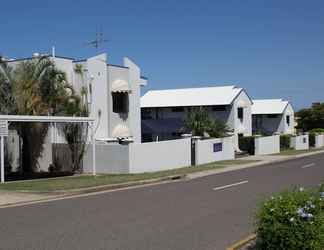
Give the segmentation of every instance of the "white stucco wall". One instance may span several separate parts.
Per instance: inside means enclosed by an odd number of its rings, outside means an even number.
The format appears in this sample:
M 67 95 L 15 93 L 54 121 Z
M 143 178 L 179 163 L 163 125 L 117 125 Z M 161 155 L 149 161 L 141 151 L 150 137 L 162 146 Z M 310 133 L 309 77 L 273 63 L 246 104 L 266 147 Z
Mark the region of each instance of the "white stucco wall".
M 319 135 L 315 135 L 315 148 L 319 148 L 324 146 L 324 135 L 322 134 L 317 134 Z
M 152 172 L 179 168 L 189 166 L 191 165 L 191 138 L 186 138 L 184 139 L 174 140 L 157 142 L 145 143 L 140 144 L 136 143 L 130 144 L 130 173 Z
M 131 88 L 131 94 L 129 100 L 129 122 L 130 128 L 132 132 L 135 144 L 136 143 L 141 143 L 141 108 L 140 103 L 141 73 L 140 69 L 133 61 L 128 58 L 124 58 L 124 66 L 128 67 L 129 69 L 129 80 Z
M 114 131 L 116 131 L 118 127 L 122 126 L 128 129 L 129 133 L 128 132 L 128 136 L 133 136 L 132 132 L 130 128 L 130 117 L 129 113 L 122 114 L 113 112 L 113 104 L 112 89 L 112 85 L 115 81 L 122 80 L 128 83 L 130 82 L 129 77 L 129 70 L 128 68 L 113 66 L 108 65 L 108 93 L 107 97 L 108 105 L 108 133 L 109 137 L 111 137 L 122 136 Z M 129 100 L 133 98 L 133 94 L 129 92 L 128 96 Z M 128 111 L 131 112 L 131 110 Z
M 107 58 L 106 54 L 102 54 L 88 59 L 87 62 L 88 75 L 91 80 L 92 86 L 92 102 L 90 116 L 95 118 L 98 128 L 96 132 L 96 138 L 105 138 L 109 137 L 108 132 L 108 111 L 109 113 L 108 104 L 108 81 L 107 62 Z
M 96 169 L 97 173 L 115 173 L 119 174 L 125 173 L 129 173 L 129 145 L 112 144 L 104 145 L 96 144 Z M 92 173 L 92 145 L 89 145 L 86 153 L 83 160 L 83 168 L 85 173 Z
M 224 138 L 220 138 L 203 140 L 198 140 L 194 143 L 196 143 L 196 165 L 204 164 L 212 162 L 220 161 L 225 160 L 230 160 L 235 158 L 234 146 L 233 141 L 233 137 L 228 137 Z M 214 144 L 222 144 L 222 150 L 217 152 L 214 152 Z
M 284 112 L 283 122 L 284 126 L 283 125 L 282 133 L 287 134 L 294 134 L 295 132 L 295 128 L 294 130 L 295 123 L 294 112 L 293 108 L 291 104 L 288 104 Z M 286 116 L 290 116 L 290 124 L 288 125 L 286 121 Z
M 275 136 L 257 137 L 255 139 L 255 155 L 266 155 L 271 154 L 280 153 L 280 136 L 278 135 L 273 135 Z
M 291 137 L 290 142 L 290 147 L 295 149 L 296 150 L 305 150 L 309 149 L 309 138 L 308 134 L 306 135 L 295 136 Z

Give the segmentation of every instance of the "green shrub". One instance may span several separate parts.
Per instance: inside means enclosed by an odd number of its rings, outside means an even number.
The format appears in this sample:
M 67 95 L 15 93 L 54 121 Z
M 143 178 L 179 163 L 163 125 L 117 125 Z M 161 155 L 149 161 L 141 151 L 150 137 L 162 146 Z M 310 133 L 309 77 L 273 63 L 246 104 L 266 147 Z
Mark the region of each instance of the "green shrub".
M 313 132 L 309 133 L 309 146 L 311 147 L 315 147 L 315 137 L 317 133 Z
M 280 150 L 285 150 L 290 149 L 290 138 L 293 136 L 289 135 L 280 135 Z
M 312 129 L 308 132 L 313 133 L 324 133 L 324 128 L 315 128 L 313 129 Z
M 308 250 L 324 250 L 324 188 L 320 188 L 322 189 L 305 191 L 301 189 L 281 193 L 265 201 L 260 208 L 257 215 L 256 234 L 257 232 L 257 249 L 264 250 L 297 250 L 301 249 Z
M 254 155 L 255 149 L 255 137 L 253 136 L 249 136 L 245 137 L 239 137 L 239 146 L 240 150 L 247 152 L 251 155 Z

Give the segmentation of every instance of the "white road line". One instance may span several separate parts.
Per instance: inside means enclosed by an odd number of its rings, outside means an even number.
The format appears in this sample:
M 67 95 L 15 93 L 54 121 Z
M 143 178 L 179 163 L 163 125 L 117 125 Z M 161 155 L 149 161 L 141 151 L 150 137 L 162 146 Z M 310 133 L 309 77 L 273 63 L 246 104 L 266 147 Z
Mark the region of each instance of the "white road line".
M 317 165 L 315 163 L 311 163 L 306 165 L 305 165 L 300 168 L 304 168 L 303 169 L 307 168 Z
M 235 186 L 236 186 L 248 183 L 247 179 L 246 181 L 242 181 L 240 182 L 227 185 L 213 188 L 214 191 L 222 190 L 228 188 Z

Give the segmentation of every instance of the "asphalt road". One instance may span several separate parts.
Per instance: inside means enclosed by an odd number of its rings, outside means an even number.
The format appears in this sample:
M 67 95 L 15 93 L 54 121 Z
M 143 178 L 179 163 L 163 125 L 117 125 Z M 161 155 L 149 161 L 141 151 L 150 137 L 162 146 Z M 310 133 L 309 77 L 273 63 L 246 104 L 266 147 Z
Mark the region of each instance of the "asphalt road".
M 102 194 L 26 206 L 0 209 L 0 249 L 65 249 L 94 250 L 98 249 L 125 250 L 222 250 L 235 241 L 248 235 L 253 230 L 253 214 L 258 203 L 270 194 L 292 186 L 299 185 L 306 187 L 318 185 L 324 178 L 324 154 L 313 156 L 287 162 L 224 173 L 187 181 L 183 181 Z

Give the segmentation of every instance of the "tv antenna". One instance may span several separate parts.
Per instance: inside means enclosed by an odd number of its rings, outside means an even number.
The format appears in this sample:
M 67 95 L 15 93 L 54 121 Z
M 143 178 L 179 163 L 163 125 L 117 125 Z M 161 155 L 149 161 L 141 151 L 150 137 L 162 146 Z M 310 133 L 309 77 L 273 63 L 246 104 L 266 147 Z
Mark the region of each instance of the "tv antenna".
M 102 47 L 104 43 L 106 43 L 110 40 L 105 39 L 103 33 L 104 32 L 96 32 L 96 39 L 86 43 L 86 47 L 87 46 L 94 48 L 98 51 L 98 49 Z

